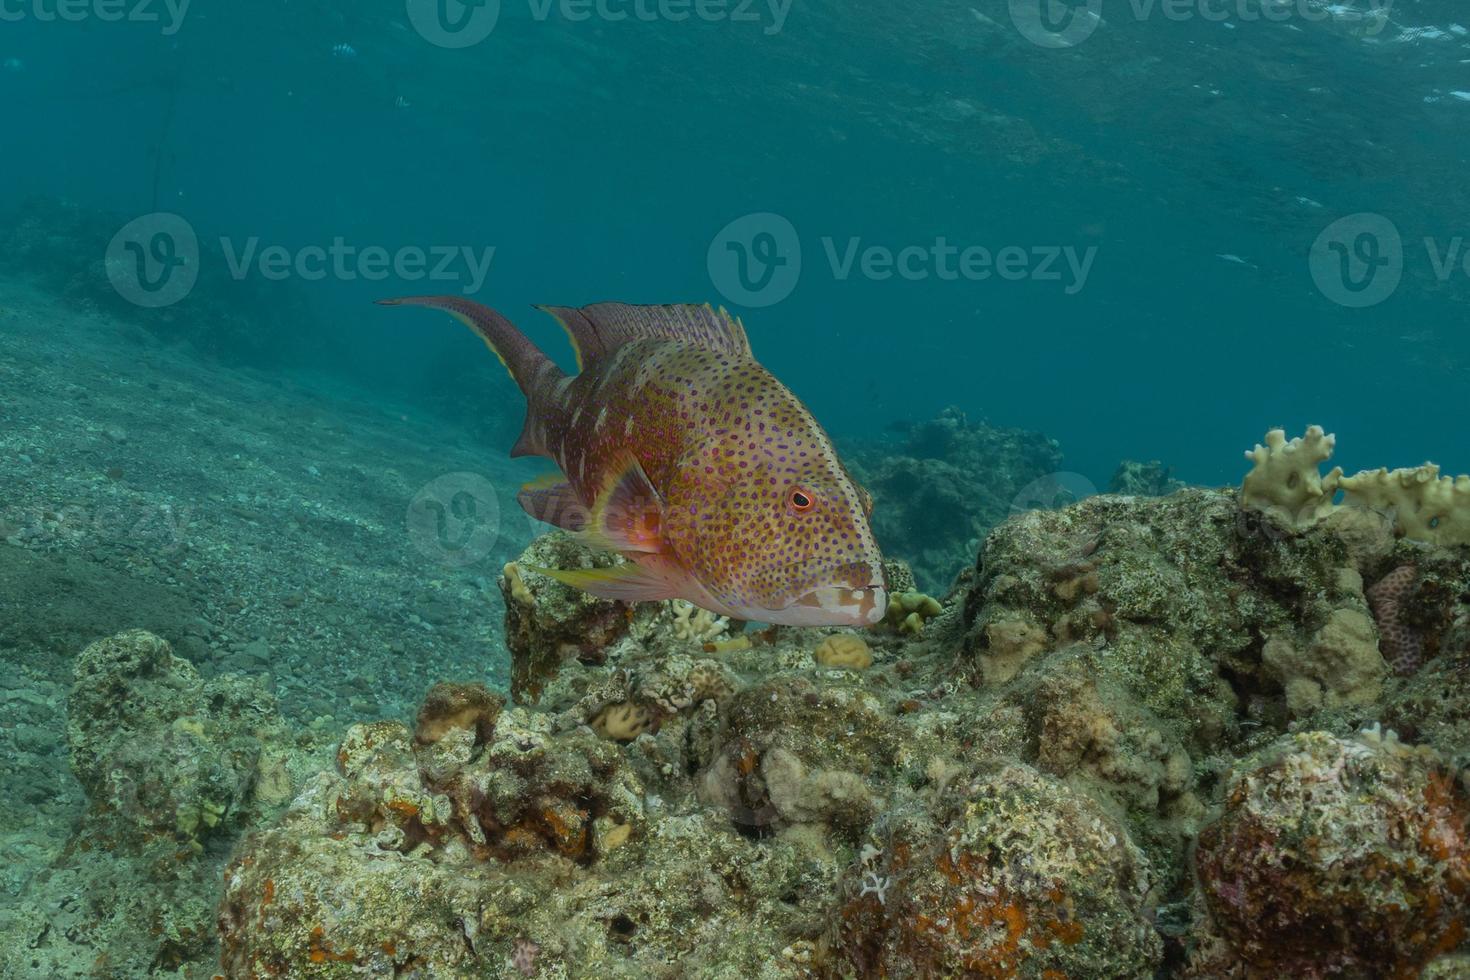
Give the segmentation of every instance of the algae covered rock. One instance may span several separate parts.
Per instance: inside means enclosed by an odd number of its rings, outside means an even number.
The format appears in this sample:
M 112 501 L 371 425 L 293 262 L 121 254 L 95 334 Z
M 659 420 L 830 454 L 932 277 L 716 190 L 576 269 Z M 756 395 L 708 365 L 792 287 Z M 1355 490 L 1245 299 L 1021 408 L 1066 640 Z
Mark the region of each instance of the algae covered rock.
M 506 977 L 524 975 L 637 979 L 650 976 L 765 977 L 792 976 L 781 951 L 798 937 L 819 930 L 823 896 L 836 874 L 836 860 L 820 837 L 798 833 L 757 844 L 708 808 L 656 797 L 642 788 L 629 762 L 628 749 L 583 727 L 557 733 L 549 715 L 517 706 L 500 712 L 487 738 L 465 725 L 425 745 L 397 721 L 355 725 L 341 744 L 336 771 L 320 774 L 294 802 L 279 824 L 248 839 L 229 869 L 219 918 L 225 975 Z
M 959 408 L 947 408 L 935 418 L 910 425 L 901 441 L 893 445 L 860 449 L 847 455 L 856 479 L 874 496 L 873 529 L 886 554 L 906 560 L 923 588 L 945 590 L 958 572 L 971 563 L 979 540 L 1015 510 L 1017 498 L 1026 497 L 1026 487 L 1061 468 L 1062 455 L 1056 443 L 1037 433 L 995 427 L 969 419 Z
M 1211 927 L 1224 937 L 1226 948 L 1199 975 L 1226 968 L 1232 955 L 1262 975 L 1306 977 L 1347 976 L 1413 976 L 1436 955 L 1449 952 L 1465 939 L 1470 897 L 1470 795 L 1433 750 L 1403 746 L 1389 734 L 1344 738 L 1317 731 L 1292 735 L 1239 766 L 1228 788 L 1223 815 L 1200 834 L 1196 862 Z
M 581 659 L 600 663 L 605 649 L 628 632 L 634 607 L 626 603 L 601 599 L 538 572 L 534 568 L 570 569 L 605 566 L 624 560 L 608 553 L 591 551 L 560 530 L 537 538 L 517 560 L 506 565 L 500 583 L 506 610 L 506 641 L 511 654 L 511 695 L 520 702 L 535 701 L 564 663 Z
M 826 824 L 850 840 L 864 833 L 880 810 L 883 796 L 880 786 L 898 751 L 900 731 L 877 698 L 854 689 L 822 687 L 808 681 L 772 680 L 743 690 L 732 697 L 722 713 L 718 750 L 706 761 L 698 783 L 700 798 L 722 809 L 734 824 L 751 831 L 814 823 Z
M 166 641 L 143 631 L 130 631 L 88 646 L 77 659 L 74 684 L 68 700 L 68 735 L 73 769 L 95 810 L 140 833 L 176 833 L 182 840 L 209 836 L 228 816 L 238 817 L 261 769 L 262 736 L 279 733 L 273 698 L 259 686 L 233 677 L 206 683 L 190 663 L 175 656 Z M 279 780 L 281 759 L 265 759 L 271 781 Z
M 1151 875 L 1146 859 L 1112 818 L 1091 800 L 1025 765 L 1006 765 L 977 775 L 932 813 L 924 807 L 887 816 L 885 846 L 870 851 L 844 878 L 830 933 L 835 976 L 850 977 L 1151 977 L 1162 959 L 1162 945 L 1148 918 Z
M 275 711 L 274 699 L 254 680 L 227 674 L 205 681 L 160 638 L 137 629 L 93 643 L 78 656 L 68 706 L 68 739 L 74 773 L 88 794 L 89 806 L 58 861 L 35 877 L 17 905 L 0 917 L 0 975 L 20 977 L 142 977 L 210 959 L 217 942 L 214 922 L 226 847 L 233 836 L 271 814 L 290 797 L 297 748 Z

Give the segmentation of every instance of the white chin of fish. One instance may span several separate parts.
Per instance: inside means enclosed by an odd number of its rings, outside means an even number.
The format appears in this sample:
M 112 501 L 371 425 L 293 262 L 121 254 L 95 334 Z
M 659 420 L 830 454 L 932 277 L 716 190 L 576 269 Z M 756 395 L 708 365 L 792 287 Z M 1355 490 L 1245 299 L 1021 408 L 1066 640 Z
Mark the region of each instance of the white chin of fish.
M 793 626 L 870 626 L 881 622 L 886 614 L 888 595 L 886 589 L 873 587 L 856 589 L 839 587 L 828 587 L 812 591 L 783 609 L 765 612 L 755 618 L 774 624 Z

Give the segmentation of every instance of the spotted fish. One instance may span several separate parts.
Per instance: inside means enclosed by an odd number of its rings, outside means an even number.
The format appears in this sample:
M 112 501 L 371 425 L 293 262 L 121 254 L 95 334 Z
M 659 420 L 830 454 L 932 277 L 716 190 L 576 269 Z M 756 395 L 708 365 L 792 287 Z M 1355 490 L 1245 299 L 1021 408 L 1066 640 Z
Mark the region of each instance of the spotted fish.
M 424 306 L 446 311 L 473 329 L 498 356 L 527 399 L 527 418 L 511 456 L 541 456 L 554 461 L 561 475 L 523 487 L 519 503 L 534 517 L 573 532 L 591 545 L 622 554 L 630 561 L 608 569 L 546 571 L 555 578 L 601 597 L 630 601 L 682 598 L 713 612 L 744 620 L 790 625 L 871 625 L 883 619 L 888 601 L 881 556 L 869 526 L 870 500 L 849 476 L 822 428 L 795 395 L 755 361 L 740 320 L 710 306 L 601 303 L 581 308 L 541 307 L 563 325 L 575 349 L 579 374 L 567 375 L 500 313 L 461 297 L 435 296 L 382 300 L 382 304 Z

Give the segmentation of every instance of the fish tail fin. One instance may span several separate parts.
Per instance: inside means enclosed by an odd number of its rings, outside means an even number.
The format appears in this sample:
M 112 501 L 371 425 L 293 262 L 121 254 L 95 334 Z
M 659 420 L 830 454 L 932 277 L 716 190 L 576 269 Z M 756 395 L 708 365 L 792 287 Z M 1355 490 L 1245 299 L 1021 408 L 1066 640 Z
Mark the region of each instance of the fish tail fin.
M 548 455 L 538 420 L 538 394 L 549 390 L 554 382 L 564 377 L 564 373 L 510 321 L 495 310 L 461 296 L 439 295 L 394 298 L 375 301 L 381 306 L 420 306 L 444 311 L 462 322 L 478 335 L 497 357 L 527 398 L 527 418 L 521 434 L 511 452 L 511 456 Z

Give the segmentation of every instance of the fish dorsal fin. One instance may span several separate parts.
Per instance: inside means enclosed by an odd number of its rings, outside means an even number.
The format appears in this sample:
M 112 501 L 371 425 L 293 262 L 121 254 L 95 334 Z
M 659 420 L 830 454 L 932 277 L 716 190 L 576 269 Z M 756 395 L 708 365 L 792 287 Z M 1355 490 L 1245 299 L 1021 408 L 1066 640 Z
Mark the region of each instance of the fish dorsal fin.
M 579 369 L 627 343 L 653 338 L 677 340 L 739 357 L 750 357 L 752 352 L 741 321 L 722 308 L 714 309 L 708 304 L 637 305 L 611 302 L 603 302 L 580 308 L 544 306 L 538 307 L 556 318 L 566 330 L 576 352 Z

